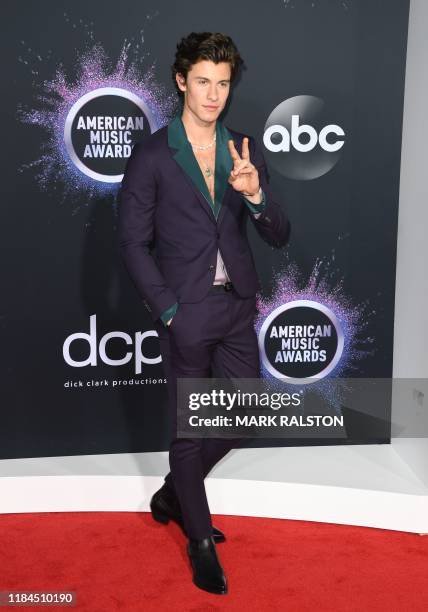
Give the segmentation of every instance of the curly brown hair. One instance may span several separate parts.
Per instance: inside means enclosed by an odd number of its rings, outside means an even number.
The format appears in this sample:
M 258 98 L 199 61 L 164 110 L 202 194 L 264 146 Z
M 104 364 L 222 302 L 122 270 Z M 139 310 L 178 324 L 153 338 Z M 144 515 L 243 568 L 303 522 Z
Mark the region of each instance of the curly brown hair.
M 235 80 L 243 61 L 233 40 L 227 35 L 221 33 L 199 32 L 201 33 L 192 32 L 187 36 L 182 38 L 177 45 L 177 50 L 175 56 L 175 61 L 171 68 L 173 82 L 180 96 L 184 95 L 177 85 L 176 78 L 176 74 L 179 73 L 186 79 L 188 73 L 192 66 L 201 60 L 209 60 L 215 63 L 224 62 L 229 62 L 231 69 L 231 83 Z

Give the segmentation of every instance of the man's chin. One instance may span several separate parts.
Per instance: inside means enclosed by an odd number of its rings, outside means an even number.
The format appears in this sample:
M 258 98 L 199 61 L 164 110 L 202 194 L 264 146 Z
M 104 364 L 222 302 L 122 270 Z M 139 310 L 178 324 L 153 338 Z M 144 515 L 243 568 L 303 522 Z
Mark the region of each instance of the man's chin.
M 214 111 L 210 111 L 206 109 L 202 109 L 200 115 L 201 120 L 205 121 L 209 123 L 216 121 L 221 111 L 218 110 Z

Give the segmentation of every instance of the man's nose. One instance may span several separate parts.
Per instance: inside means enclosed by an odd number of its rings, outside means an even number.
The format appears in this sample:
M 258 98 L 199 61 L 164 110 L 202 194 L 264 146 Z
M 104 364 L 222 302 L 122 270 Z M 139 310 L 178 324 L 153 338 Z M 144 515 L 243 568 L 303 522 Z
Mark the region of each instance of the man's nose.
M 209 99 L 214 101 L 218 99 L 218 94 L 216 86 L 211 86 L 208 94 Z

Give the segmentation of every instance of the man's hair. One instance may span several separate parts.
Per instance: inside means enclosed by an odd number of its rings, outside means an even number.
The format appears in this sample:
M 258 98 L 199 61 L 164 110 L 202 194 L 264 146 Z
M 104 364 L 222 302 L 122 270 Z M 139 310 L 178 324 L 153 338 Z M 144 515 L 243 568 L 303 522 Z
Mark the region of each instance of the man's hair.
M 187 80 L 187 75 L 193 65 L 202 60 L 207 60 L 212 61 L 216 64 L 220 62 L 229 62 L 231 69 L 231 83 L 235 80 L 243 61 L 234 43 L 230 37 L 221 33 L 199 32 L 201 33 L 191 32 L 187 37 L 183 37 L 177 45 L 177 50 L 175 56 L 175 61 L 172 67 L 172 78 L 175 86 L 180 96 L 183 96 L 183 92 L 179 88 L 176 81 L 176 74 L 179 73 Z

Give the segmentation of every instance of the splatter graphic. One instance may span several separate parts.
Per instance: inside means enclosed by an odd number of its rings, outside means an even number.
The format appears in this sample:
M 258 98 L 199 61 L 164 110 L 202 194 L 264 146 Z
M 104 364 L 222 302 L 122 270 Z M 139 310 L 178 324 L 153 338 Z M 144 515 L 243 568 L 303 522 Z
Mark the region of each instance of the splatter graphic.
M 297 300 L 309 300 L 324 305 L 334 313 L 338 320 L 344 334 L 344 345 L 341 358 L 329 375 L 308 384 L 299 385 L 275 378 L 267 369 L 262 361 L 261 367 L 262 375 L 269 383 L 270 388 L 292 393 L 298 391 L 303 395 L 307 393 L 315 393 L 322 397 L 325 402 L 337 412 L 340 410 L 344 385 L 339 385 L 334 382 L 335 378 L 350 377 L 359 375 L 358 361 L 375 353 L 374 345 L 375 338 L 365 333 L 371 318 L 377 312 L 371 308 L 368 298 L 365 302 L 356 305 L 346 296 L 343 288 L 344 278 L 337 279 L 337 271 L 333 269 L 334 253 L 330 258 L 317 259 L 306 283 L 296 264 L 288 261 L 288 257 L 274 277 L 275 290 L 270 298 L 264 298 L 259 295 L 257 303 L 258 313 L 255 323 L 255 328 L 258 336 L 265 320 L 274 310 L 284 304 Z
M 20 170 L 34 169 L 36 180 L 42 190 L 56 190 L 61 187 L 64 199 L 74 200 L 83 194 L 90 197 L 116 195 L 119 183 L 108 183 L 95 180 L 81 172 L 71 160 L 64 143 L 64 125 L 70 109 L 82 96 L 96 89 L 109 87 L 127 90 L 144 101 L 150 111 L 157 130 L 168 122 L 177 110 L 177 97 L 156 81 L 154 74 L 154 62 L 145 70 L 141 69 L 142 55 L 140 47 L 144 42 L 143 29 L 138 43 L 125 40 L 116 62 L 110 60 L 101 43 L 93 42 L 94 37 L 89 25 L 85 24 L 80 20 L 83 27 L 92 44 L 79 54 L 73 67 L 75 74 L 74 80 L 68 79 L 66 71 L 62 64 L 57 65 L 54 77 L 40 83 L 36 82 L 39 72 L 38 66 L 43 60 L 39 54 L 34 55 L 32 48 L 27 48 L 28 54 L 33 54 L 30 60 L 20 56 L 19 61 L 31 67 L 33 82 L 37 92 L 35 96 L 38 108 L 27 108 L 22 105 L 18 107 L 18 117 L 22 122 L 43 128 L 46 138 L 41 144 L 41 153 L 39 158 L 22 166 Z M 66 22 L 70 20 L 65 13 Z

